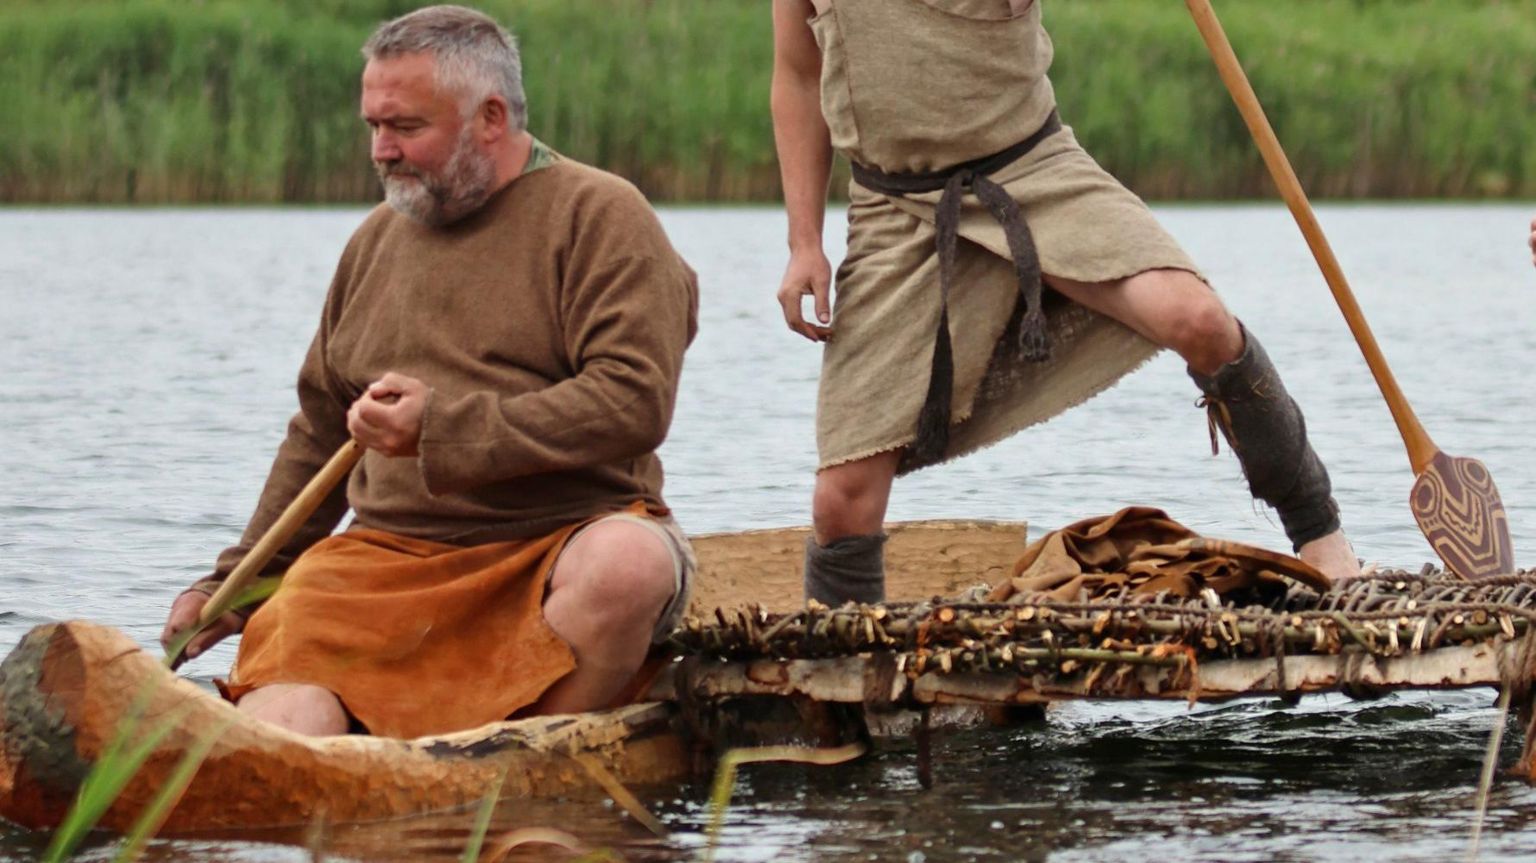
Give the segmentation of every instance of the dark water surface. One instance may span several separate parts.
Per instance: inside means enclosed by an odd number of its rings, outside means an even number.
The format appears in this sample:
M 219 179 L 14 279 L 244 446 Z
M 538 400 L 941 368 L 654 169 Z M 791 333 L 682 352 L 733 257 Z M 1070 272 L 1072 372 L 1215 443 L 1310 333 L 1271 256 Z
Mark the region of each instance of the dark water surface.
M 169 602 L 243 527 L 294 402 L 292 383 L 342 242 L 363 217 L 360 210 L 0 210 L 0 652 L 8 652 L 32 625 L 81 616 L 119 626 L 151 648 Z M 1070 705 L 1035 726 L 947 735 L 936 747 L 936 788 L 921 790 L 911 747 L 898 743 L 857 764 L 836 768 L 744 767 L 717 860 L 1447 860 L 1466 856 L 1478 767 L 1495 715 L 1489 690 L 1460 693 L 1401 695 L 1370 703 L 1315 696 L 1294 709 L 1262 700 L 1215 707 L 1102 703 Z M 1536 393 L 1536 276 L 1522 243 L 1532 206 L 1327 206 L 1320 215 L 1403 387 L 1441 448 L 1486 462 L 1508 505 L 1519 564 L 1536 562 Z M 786 332 L 773 299 L 783 261 L 783 219 L 771 209 L 668 209 L 663 216 L 675 242 L 702 275 L 702 332 L 690 354 L 673 435 L 664 448 L 669 499 L 687 530 L 702 532 L 804 523 L 811 485 L 816 348 Z M 1277 522 L 1251 504 L 1234 461 L 1209 458 L 1205 422 L 1178 361 L 1163 355 L 1114 390 L 1065 416 L 961 462 L 898 483 L 892 518 L 961 517 L 1029 519 L 1033 534 L 1134 502 L 1158 505 L 1202 532 L 1283 548 Z M 1270 351 L 1303 408 L 1362 558 L 1415 568 L 1429 558 L 1405 500 L 1413 479 L 1393 424 L 1288 215 L 1278 205 L 1163 208 L 1159 212 Z M 635 860 L 702 859 L 708 787 L 704 783 L 643 790 L 674 836 L 658 842 L 599 798 L 503 805 L 496 827 L 558 826 Z M 334 828 L 326 840 L 334 859 L 457 860 L 472 815 L 455 813 L 397 823 Z M 1536 790 L 1502 778 L 1493 791 L 1481 859 L 1520 859 L 1536 851 Z M 160 842 L 148 860 L 310 860 L 295 834 L 268 833 Z M 32 860 L 47 838 L 0 825 L 0 860 Z M 187 669 L 202 682 L 226 670 L 234 651 L 224 645 Z M 1513 763 L 1520 735 L 1512 724 L 1502 763 Z M 841 221 L 829 217 L 830 252 L 839 252 Z M 110 860 L 110 844 L 89 855 Z

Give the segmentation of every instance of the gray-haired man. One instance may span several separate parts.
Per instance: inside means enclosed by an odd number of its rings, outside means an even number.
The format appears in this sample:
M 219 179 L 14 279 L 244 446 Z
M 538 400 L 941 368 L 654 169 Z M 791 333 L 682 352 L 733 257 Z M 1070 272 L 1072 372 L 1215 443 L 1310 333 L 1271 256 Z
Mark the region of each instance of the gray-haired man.
M 410 737 L 471 727 L 521 711 L 564 712 L 606 706 L 631 682 L 653 638 L 667 630 L 685 606 L 692 555 L 661 499 L 662 471 L 654 452 L 668 430 L 684 350 L 695 332 L 697 293 L 693 273 L 672 249 L 644 198 L 623 180 L 558 156 L 527 133 L 519 56 L 511 36 L 484 14 L 460 7 L 437 5 L 381 25 L 364 48 L 361 108 L 388 203 L 370 213 L 343 253 L 298 384 L 299 405 L 243 540 L 220 556 L 213 574 L 176 598 L 164 637 L 192 623 L 212 591 L 334 450 L 352 436 L 369 448 L 344 491 L 338 490 L 268 568 L 285 574 L 282 588 L 249 618 L 229 613 L 191 644 L 189 657 L 238 630 L 245 633 L 225 693 L 248 713 L 305 733 L 336 734 L 358 724 L 377 734 Z M 329 535 L 350 506 L 356 518 L 343 533 Z

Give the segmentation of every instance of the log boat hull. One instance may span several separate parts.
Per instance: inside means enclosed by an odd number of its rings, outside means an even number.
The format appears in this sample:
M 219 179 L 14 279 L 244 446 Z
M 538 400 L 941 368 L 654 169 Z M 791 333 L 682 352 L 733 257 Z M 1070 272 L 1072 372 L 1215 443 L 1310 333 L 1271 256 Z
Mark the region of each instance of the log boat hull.
M 0 722 L 6 732 L 0 762 L 0 815 L 29 828 L 55 827 L 68 811 L 81 781 L 145 692 L 141 730 L 176 715 L 174 727 L 100 823 L 106 829 L 126 831 L 182 755 L 203 733 L 229 723 L 164 827 L 168 831 L 304 824 L 321 815 L 330 822 L 366 821 L 470 804 L 482 798 L 503 770 L 508 773 L 502 794 L 530 796 L 594 784 L 579 758 L 594 759 L 624 782 L 653 782 L 676 777 L 687 763 L 681 740 L 672 730 L 672 710 L 665 704 L 647 703 L 605 712 L 507 722 L 459 734 L 405 741 L 359 735 L 313 739 L 248 719 L 215 695 L 173 674 L 117 630 L 79 621 L 36 627 L 0 666 Z
M 692 760 L 674 703 L 651 701 L 609 711 L 508 721 L 442 737 L 401 741 L 360 735 L 313 739 L 248 719 L 210 692 L 172 674 L 123 633 L 82 620 L 39 626 L 0 664 L 0 817 L 30 828 L 53 828 L 65 817 L 81 781 L 142 697 L 142 729 L 178 715 L 173 728 L 99 825 L 118 832 L 129 828 L 187 749 L 205 732 L 229 722 L 162 830 L 168 832 L 306 824 L 321 815 L 331 823 L 377 820 L 472 804 L 505 772 L 504 797 L 557 796 L 599 787 L 590 771 L 603 770 L 625 784 L 665 781 L 687 774 Z M 1023 523 L 920 522 L 892 527 L 891 584 L 905 596 L 946 593 L 962 583 L 1000 575 L 1024 545 Z M 786 611 L 800 604 L 800 562 L 806 528 L 696 537 L 700 571 L 691 612 L 748 603 Z M 674 692 L 669 675 L 658 687 Z

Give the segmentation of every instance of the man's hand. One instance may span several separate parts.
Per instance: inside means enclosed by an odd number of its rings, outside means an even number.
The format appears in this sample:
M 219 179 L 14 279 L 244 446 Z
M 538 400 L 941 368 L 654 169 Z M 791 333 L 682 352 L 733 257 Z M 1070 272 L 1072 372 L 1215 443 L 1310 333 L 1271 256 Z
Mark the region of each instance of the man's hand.
M 201 611 L 212 597 L 198 590 L 188 590 L 179 595 L 174 601 L 160 639 L 161 647 L 167 650 L 177 634 L 196 625 Z M 242 630 L 245 622 L 243 617 L 233 612 L 226 612 L 191 640 L 185 650 L 185 659 L 193 659 L 221 640 Z
M 1536 218 L 1533 218 L 1531 225 L 1531 233 L 1529 239 L 1529 244 L 1532 254 L 1533 265 L 1536 265 Z
M 830 292 L 831 268 L 826 256 L 818 249 L 793 253 L 777 295 L 789 328 L 815 342 L 826 342 L 831 336 Z M 807 320 L 804 315 L 803 300 L 806 295 L 812 295 L 816 321 Z
M 424 412 L 430 388 L 420 380 L 394 372 L 387 372 L 377 381 L 369 385 L 368 390 L 348 409 L 347 426 L 352 437 L 365 446 L 392 457 L 417 456 Z

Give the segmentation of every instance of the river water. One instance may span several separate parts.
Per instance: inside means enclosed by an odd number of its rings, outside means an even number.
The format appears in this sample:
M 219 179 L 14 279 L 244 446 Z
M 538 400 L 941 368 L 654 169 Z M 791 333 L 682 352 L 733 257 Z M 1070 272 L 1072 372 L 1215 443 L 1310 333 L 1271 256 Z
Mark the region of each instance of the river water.
M 0 213 L 0 655 L 42 622 L 82 616 L 115 625 L 151 649 L 170 601 L 243 527 L 294 402 L 292 383 L 341 245 L 364 214 L 359 209 L 11 210 Z M 1491 691 L 1398 695 L 1370 703 L 1311 696 L 1294 709 L 1261 700 L 1211 707 L 1104 703 L 1069 705 L 1038 725 L 948 735 L 936 746 L 937 787 L 921 790 L 911 748 L 899 744 L 845 768 L 745 767 L 716 858 L 735 861 L 802 860 L 1442 860 L 1466 855 L 1479 765 L 1494 719 Z M 1403 388 L 1441 448 L 1486 462 L 1508 508 L 1519 564 L 1536 557 L 1536 397 L 1536 277 L 1523 242 L 1532 206 L 1360 205 L 1323 207 L 1321 217 Z M 702 277 L 701 334 L 689 354 L 675 427 L 664 449 L 668 500 L 691 533 L 789 525 L 806 521 L 814 460 L 812 436 L 817 348 L 786 331 L 773 298 L 783 260 L 783 218 L 773 209 L 665 209 L 669 234 Z M 1179 362 L 1166 354 L 1082 408 L 982 453 L 899 482 L 890 516 L 1025 519 L 1039 532 L 1134 502 L 1153 504 L 1203 532 L 1283 548 L 1277 522 L 1252 504 L 1231 456 L 1210 459 L 1205 421 Z M 1304 409 L 1359 555 L 1388 565 L 1416 567 L 1430 558 L 1405 500 L 1413 478 L 1391 419 L 1295 228 L 1281 206 L 1160 206 L 1159 213 L 1269 350 Z M 588 800 L 502 806 L 495 826 L 559 826 L 636 861 L 702 857 L 708 790 L 705 783 L 643 790 L 673 835 L 656 841 L 607 805 Z M 459 813 L 394 824 L 336 828 L 326 841 L 333 859 L 457 859 L 471 816 Z M 1481 859 L 1521 859 L 1536 848 L 1536 790 L 1502 778 L 1493 790 Z M 150 860 L 310 860 L 293 835 L 274 833 L 162 841 Z M 0 860 L 32 860 L 46 838 L 0 824 Z M 234 654 L 226 644 L 186 669 L 199 681 L 223 673 Z M 828 216 L 829 254 L 839 255 L 842 224 L 836 211 Z M 1512 724 L 1502 762 L 1512 764 L 1520 735 Z

